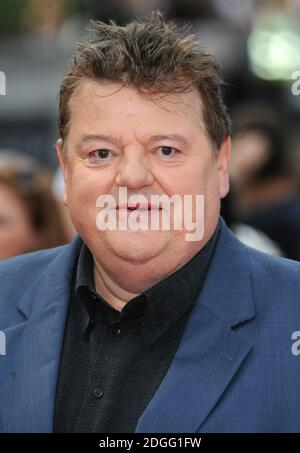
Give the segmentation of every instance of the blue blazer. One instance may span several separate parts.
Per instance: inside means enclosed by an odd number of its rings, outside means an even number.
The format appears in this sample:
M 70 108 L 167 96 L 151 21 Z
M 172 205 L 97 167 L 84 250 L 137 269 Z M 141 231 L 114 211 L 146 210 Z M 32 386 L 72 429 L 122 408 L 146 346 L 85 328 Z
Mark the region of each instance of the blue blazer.
M 136 432 L 152 433 L 219 432 L 300 432 L 300 359 L 292 337 L 293 332 L 300 332 L 300 263 L 269 256 L 242 245 L 222 222 L 219 240 L 204 286 L 196 303 L 170 367 L 155 395 L 138 421 Z M 77 237 L 70 245 L 13 258 L 0 263 L 0 328 L 6 340 L 6 355 L 0 355 L 0 432 L 53 432 L 55 392 L 67 310 L 70 294 L 70 286 L 74 263 L 82 241 Z

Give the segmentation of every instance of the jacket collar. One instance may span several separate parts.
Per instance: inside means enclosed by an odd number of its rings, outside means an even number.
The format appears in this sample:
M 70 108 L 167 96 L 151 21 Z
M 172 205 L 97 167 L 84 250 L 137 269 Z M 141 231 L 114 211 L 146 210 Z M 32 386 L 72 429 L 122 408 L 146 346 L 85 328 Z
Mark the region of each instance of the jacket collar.
M 18 308 L 24 316 L 28 319 L 42 311 L 43 309 L 51 307 L 51 305 L 56 303 L 57 299 L 69 295 L 72 277 L 75 261 L 78 255 L 82 240 L 79 236 L 77 235 L 69 245 L 61 247 L 60 251 L 38 278 L 35 278 L 33 282 L 26 291 L 23 296 L 19 301 Z M 33 305 L 31 296 L 34 296 L 35 303 Z
M 248 247 L 240 243 L 239 241 L 226 225 L 221 217 L 221 228 L 219 240 L 217 244 L 215 252 L 199 302 L 206 307 L 220 319 L 231 327 L 234 327 L 243 322 L 252 319 L 255 315 L 255 307 L 253 301 L 251 271 L 248 254 Z
M 255 312 L 252 296 L 250 269 L 246 247 L 242 245 L 228 228 L 221 217 L 220 234 L 211 265 L 208 272 L 204 286 L 201 293 L 201 303 L 226 322 L 232 327 L 254 316 Z M 19 302 L 18 307 L 27 319 L 33 315 L 56 301 L 57 297 L 69 295 L 74 263 L 77 257 L 83 240 L 78 236 L 66 247 L 62 247 L 60 252 L 47 268 L 46 272 L 42 273 L 29 288 Z M 31 294 L 36 295 L 40 290 L 44 294 L 32 304 Z M 47 294 L 43 291 L 46 286 Z M 226 294 L 226 303 L 223 302 Z

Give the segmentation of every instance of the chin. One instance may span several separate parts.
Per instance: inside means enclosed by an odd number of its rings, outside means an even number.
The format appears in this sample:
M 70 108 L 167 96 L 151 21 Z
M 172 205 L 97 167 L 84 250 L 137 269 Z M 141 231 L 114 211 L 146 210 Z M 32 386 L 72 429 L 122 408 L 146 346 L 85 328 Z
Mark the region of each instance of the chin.
M 145 248 L 141 249 L 137 248 L 140 246 L 136 245 L 134 246 L 136 247 L 113 247 L 115 254 L 116 255 L 129 263 L 134 264 L 141 264 L 149 262 L 152 259 L 159 255 L 159 251 L 155 250 L 154 251 L 152 246 L 152 248 Z
M 114 254 L 125 260 L 129 261 L 133 263 L 144 263 L 148 261 L 162 253 L 165 247 L 165 241 L 156 239 L 148 235 L 144 235 L 140 232 L 136 233 L 124 234 L 119 235 L 109 242 L 110 249 L 114 252 Z

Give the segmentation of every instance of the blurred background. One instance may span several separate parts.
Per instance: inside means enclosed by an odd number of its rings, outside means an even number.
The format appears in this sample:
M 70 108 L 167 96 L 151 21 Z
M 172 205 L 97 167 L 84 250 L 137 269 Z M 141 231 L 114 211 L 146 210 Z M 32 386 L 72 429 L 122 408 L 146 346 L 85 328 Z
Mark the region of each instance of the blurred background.
M 224 94 L 233 122 L 233 149 L 231 171 L 231 193 L 222 203 L 222 214 L 229 225 L 242 241 L 265 252 L 300 260 L 300 0 L 17 0 L 0 0 L 0 69 L 6 76 L 6 95 L 0 95 L 0 259 L 29 251 L 66 243 L 71 240 L 75 233 L 61 200 L 63 181 L 58 169 L 54 144 L 57 137 L 57 95 L 61 79 L 78 41 L 84 37 L 87 24 L 90 19 L 108 20 L 113 19 L 122 24 L 137 16 L 147 15 L 154 9 L 160 9 L 165 15 L 181 24 L 190 23 L 201 44 L 222 64 L 225 81 Z

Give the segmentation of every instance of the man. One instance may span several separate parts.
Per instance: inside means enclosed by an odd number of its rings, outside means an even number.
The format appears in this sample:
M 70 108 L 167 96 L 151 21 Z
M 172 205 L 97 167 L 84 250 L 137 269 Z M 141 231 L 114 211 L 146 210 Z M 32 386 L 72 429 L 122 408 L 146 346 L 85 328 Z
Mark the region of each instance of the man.
M 228 192 L 228 166 L 230 150 L 229 122 L 221 95 L 219 69 L 213 58 L 203 52 L 193 36 L 186 35 L 156 13 L 148 20 L 131 23 L 124 27 L 95 23 L 91 40 L 79 46 L 71 68 L 64 78 L 60 93 L 60 138 L 57 143 L 58 157 L 64 174 L 66 188 L 64 199 L 79 235 L 70 245 L 23 256 L 0 263 L 1 328 L 6 352 L 0 358 L 1 388 L 0 424 L 3 432 L 282 432 L 299 430 L 300 384 L 296 341 L 300 323 L 300 267 L 298 263 L 268 256 L 246 247 L 237 240 L 219 217 L 220 201 Z M 202 234 L 188 239 L 188 224 L 176 228 L 179 210 L 173 206 L 168 210 L 164 201 L 154 202 L 152 196 L 164 196 L 167 200 L 175 196 L 191 202 L 184 214 L 191 214 L 196 226 L 203 222 Z M 130 227 L 128 217 L 133 214 L 137 223 L 166 219 L 172 215 L 170 228 L 142 228 Z M 99 216 L 104 212 L 103 198 L 110 200 L 106 227 Z M 125 190 L 129 201 L 123 202 L 121 189 Z M 204 198 L 204 216 L 202 211 L 199 196 Z

